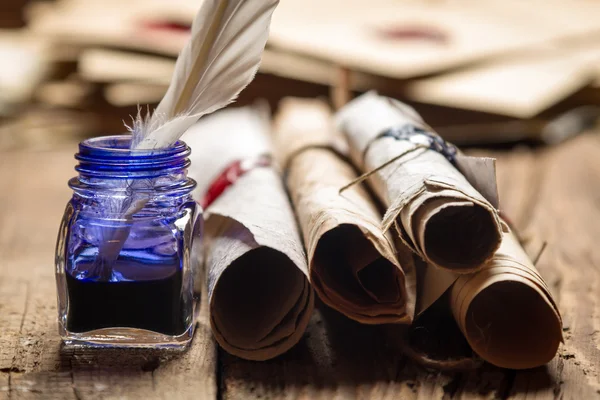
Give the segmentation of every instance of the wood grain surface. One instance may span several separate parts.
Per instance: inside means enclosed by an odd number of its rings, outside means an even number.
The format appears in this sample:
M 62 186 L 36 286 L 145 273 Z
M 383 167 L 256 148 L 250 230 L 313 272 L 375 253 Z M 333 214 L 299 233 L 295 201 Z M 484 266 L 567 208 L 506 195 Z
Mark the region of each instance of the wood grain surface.
M 556 358 L 547 366 L 525 371 L 502 370 L 489 365 L 474 370 L 448 373 L 427 370 L 417 365 L 399 352 L 381 327 L 360 325 L 321 305 L 313 317 L 305 336 L 297 346 L 283 356 L 267 362 L 248 362 L 225 353 L 216 347 L 203 308 L 192 346 L 185 354 L 175 355 L 145 351 L 70 350 L 62 347 L 57 333 L 54 270 L 54 248 L 58 226 L 64 207 L 70 196 L 66 182 L 73 174 L 75 145 L 51 151 L 0 153 L 0 399 L 417 399 L 600 399 L 600 217 L 600 135 L 591 133 L 554 148 L 532 150 L 523 148 L 505 152 L 483 153 L 498 157 L 499 182 L 502 206 L 520 232 L 531 254 L 545 242 L 549 243 L 538 264 L 539 270 L 553 290 L 563 315 L 565 340 Z

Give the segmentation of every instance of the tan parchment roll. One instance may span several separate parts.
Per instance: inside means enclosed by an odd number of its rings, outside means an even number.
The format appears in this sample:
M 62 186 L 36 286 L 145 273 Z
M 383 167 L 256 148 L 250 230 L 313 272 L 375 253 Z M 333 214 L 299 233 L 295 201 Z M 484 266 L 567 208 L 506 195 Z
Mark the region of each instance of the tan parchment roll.
M 450 292 L 450 307 L 458 324 L 474 351 L 487 361 L 500 367 L 518 369 L 531 368 L 546 364 L 555 356 L 562 337 L 562 321 L 557 307 L 546 284 L 512 233 L 505 233 L 501 247 L 483 269 L 473 274 L 459 276 Z
M 427 137 L 420 134 L 412 136 L 410 140 L 399 140 L 382 134 L 392 128 L 414 127 L 432 133 L 413 109 L 394 100 L 370 92 L 350 102 L 337 113 L 337 123 L 340 130 L 344 132 L 349 142 L 352 159 L 365 172 L 374 170 L 389 162 L 390 164 L 372 174 L 371 181 L 377 194 L 388 208 L 383 219 L 384 230 L 394 225 L 398 234 L 404 243 L 430 264 L 456 272 L 467 273 L 476 270 L 489 260 L 500 245 L 502 232 L 502 226 L 496 209 L 483 195 L 479 193 L 458 169 L 442 154 L 428 148 Z
M 562 337 L 562 322 L 560 313 L 546 284 L 512 232 L 505 231 L 502 244 L 491 260 L 480 270 L 470 274 L 457 274 L 428 265 L 419 264 L 419 297 L 417 305 L 417 314 L 422 313 L 441 297 L 449 288 L 448 305 L 460 329 L 475 352 L 482 358 L 490 363 L 500 367 L 516 369 L 532 368 L 548 363 L 555 355 Z
M 211 326 L 218 343 L 229 353 L 251 360 L 266 360 L 282 354 L 299 341 L 305 330 L 314 307 L 314 295 L 308 280 L 307 262 L 293 212 L 278 172 L 271 166 L 261 166 L 251 169 L 237 177 L 205 211 L 206 244 L 204 249 L 205 271 L 209 301 Z M 242 165 L 254 157 L 272 153 L 267 131 L 270 127 L 268 114 L 254 107 L 226 110 L 205 118 L 186 133 L 184 139 L 192 148 L 192 168 L 190 173 L 199 183 L 198 193 L 205 193 L 212 183 L 233 162 L 242 160 Z
M 381 215 L 367 192 L 360 184 L 340 195 L 339 188 L 357 176 L 355 170 L 334 148 L 335 137 L 329 107 L 320 101 L 289 98 L 280 102 L 280 111 L 275 121 L 275 141 L 278 155 L 282 165 L 286 166 L 286 180 L 297 215 L 307 249 L 309 264 L 309 275 L 316 292 L 325 303 L 349 317 L 362 323 L 372 324 L 389 323 L 411 323 L 414 312 L 416 289 L 413 260 L 410 250 L 403 246 L 397 255 L 391 240 L 380 229 Z

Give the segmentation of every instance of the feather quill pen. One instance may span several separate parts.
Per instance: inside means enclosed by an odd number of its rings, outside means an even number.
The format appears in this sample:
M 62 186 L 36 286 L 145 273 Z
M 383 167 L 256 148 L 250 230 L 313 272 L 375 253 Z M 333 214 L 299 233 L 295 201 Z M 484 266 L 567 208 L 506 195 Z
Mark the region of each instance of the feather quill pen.
M 267 39 L 271 16 L 279 0 L 205 0 L 202 5 L 192 26 L 191 38 L 178 57 L 173 78 L 166 94 L 152 115 L 142 118 L 139 114 L 131 130 L 133 135 L 132 148 L 139 149 L 149 149 L 164 148 L 173 144 L 192 125 L 201 117 L 224 107 L 235 100 L 239 94 L 253 79 L 258 69 Z
M 172 145 L 200 118 L 226 106 L 235 100 L 239 94 L 253 79 L 258 69 L 268 36 L 271 16 L 279 0 L 204 0 L 192 25 L 190 39 L 178 57 L 171 83 L 164 97 L 152 114 L 142 115 L 140 109 L 132 127 L 126 126 L 132 134 L 131 150 L 149 150 L 167 148 Z M 106 266 L 110 266 L 117 258 L 129 234 L 128 227 L 107 229 L 102 236 L 104 241 L 100 247 L 97 262 L 99 272 L 106 274 Z M 150 200 L 144 193 L 154 182 L 127 182 L 122 203 L 117 206 L 125 221 L 131 221 L 133 215 Z

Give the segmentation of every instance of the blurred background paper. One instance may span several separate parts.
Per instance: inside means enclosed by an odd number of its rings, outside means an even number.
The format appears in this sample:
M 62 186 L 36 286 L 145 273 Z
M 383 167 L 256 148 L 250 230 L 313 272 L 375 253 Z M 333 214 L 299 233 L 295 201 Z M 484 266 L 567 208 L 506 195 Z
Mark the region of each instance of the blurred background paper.
M 114 83 L 106 86 L 103 91 L 103 94 L 107 102 L 114 106 L 119 107 L 136 106 L 140 104 L 151 104 L 158 103 L 164 95 L 167 89 L 168 85 L 130 82 L 124 82 L 120 83 Z
M 357 0 L 289 0 L 282 3 L 272 23 L 270 44 L 274 47 L 283 48 L 368 72 L 396 78 L 406 78 L 435 72 L 489 56 L 543 42 L 554 36 L 556 29 L 549 31 L 536 29 L 535 24 L 514 17 L 513 13 L 491 13 L 485 6 L 486 2 L 396 2 L 388 0 L 373 0 L 366 8 L 364 2 Z
M 32 15 L 30 27 L 34 32 L 56 40 L 79 45 L 101 45 L 148 51 L 176 56 L 189 36 L 188 29 L 200 3 L 180 0 L 167 2 L 156 0 L 145 1 L 139 0 L 122 1 L 116 0 L 101 1 L 89 0 L 60 0 L 52 7 Z
M 47 60 L 46 44 L 42 40 L 37 40 L 26 33 L 0 30 L 0 73 L 0 115 L 7 115 L 12 108 L 31 99 L 36 87 L 43 79 L 49 68 Z
M 594 0 L 530 0 L 526 1 L 514 0 L 485 0 L 477 3 L 491 13 L 500 16 L 505 16 L 509 17 L 519 24 L 523 23 L 528 24 L 537 31 L 544 32 L 547 38 L 575 42 L 581 41 L 594 42 L 594 37 L 600 33 L 600 21 L 598 17 L 600 10 L 600 3 Z M 463 6 L 472 3 L 470 0 L 460 1 Z
M 87 80 L 98 82 L 129 81 L 144 82 L 168 85 L 174 72 L 175 62 L 168 58 L 122 51 L 99 49 L 92 48 L 82 52 L 79 58 L 78 71 L 81 77 Z
M 459 70 L 438 76 L 417 80 L 406 85 L 406 97 L 421 102 L 500 114 L 520 118 L 530 118 L 572 94 L 594 80 L 593 68 L 600 62 L 600 57 L 595 57 L 590 51 L 557 49 L 533 54 L 524 54 L 519 57 L 509 58 Z

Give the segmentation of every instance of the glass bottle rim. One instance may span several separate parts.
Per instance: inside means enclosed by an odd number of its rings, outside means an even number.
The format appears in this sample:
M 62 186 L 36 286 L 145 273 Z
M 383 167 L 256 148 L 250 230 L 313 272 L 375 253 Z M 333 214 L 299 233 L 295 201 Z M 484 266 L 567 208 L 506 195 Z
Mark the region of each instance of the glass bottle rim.
M 151 158 L 155 159 L 162 156 L 188 156 L 191 151 L 189 147 L 183 141 L 179 140 L 171 146 L 167 148 L 153 149 L 130 149 L 132 135 L 112 135 L 110 136 L 103 136 L 86 139 L 79 144 L 79 152 L 76 156 L 76 158 L 88 156 L 118 158 Z
M 182 141 L 178 141 L 170 147 L 162 149 L 146 149 L 142 150 L 129 148 L 132 139 L 131 135 L 116 135 L 97 137 L 85 140 L 79 144 L 79 152 L 74 156 L 79 163 L 75 168 L 81 175 L 101 177 L 124 178 L 144 177 L 145 178 L 183 171 L 189 167 L 190 163 L 188 157 L 191 153 L 191 149 Z

